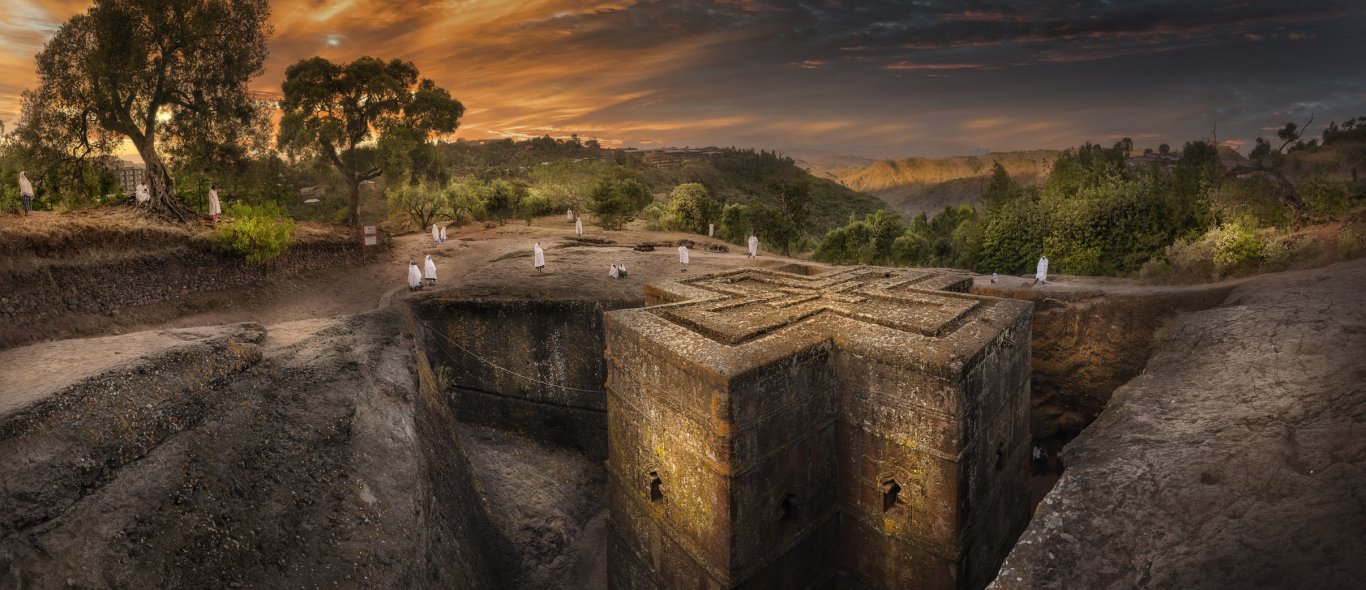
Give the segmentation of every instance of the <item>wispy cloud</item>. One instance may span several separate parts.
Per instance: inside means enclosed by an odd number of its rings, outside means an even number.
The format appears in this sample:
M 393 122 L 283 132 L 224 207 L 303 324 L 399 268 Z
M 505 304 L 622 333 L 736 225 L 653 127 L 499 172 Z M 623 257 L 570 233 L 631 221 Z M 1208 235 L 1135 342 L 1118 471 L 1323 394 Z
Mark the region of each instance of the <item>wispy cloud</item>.
M 1365 114 L 1366 76 L 1355 66 L 1366 45 L 1359 32 L 1366 24 L 1366 5 L 1350 0 L 1247 0 L 1232 17 L 1223 5 L 1179 0 L 1096 3 L 1008 0 L 932 1 L 911 6 L 892 0 L 809 0 L 798 3 L 767 0 L 315 0 L 273 3 L 271 55 L 255 89 L 277 91 L 287 65 L 313 54 L 344 62 L 364 55 L 410 60 L 467 105 L 459 137 L 517 137 L 571 134 L 639 145 L 730 144 L 772 147 L 816 146 L 854 151 L 934 153 L 1065 145 L 1118 135 L 1176 143 L 1218 124 L 1221 136 L 1252 136 L 1286 112 L 1321 103 L 1321 120 Z M 0 4 L 0 119 L 11 120 L 18 112 L 18 93 L 34 83 L 33 56 L 61 22 L 90 5 L 77 0 L 9 0 Z

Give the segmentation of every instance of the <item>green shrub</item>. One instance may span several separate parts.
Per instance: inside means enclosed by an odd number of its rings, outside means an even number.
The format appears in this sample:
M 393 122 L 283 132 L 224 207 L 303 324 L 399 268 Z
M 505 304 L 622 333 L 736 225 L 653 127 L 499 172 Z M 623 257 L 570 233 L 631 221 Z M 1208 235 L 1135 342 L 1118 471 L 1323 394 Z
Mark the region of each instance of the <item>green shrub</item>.
M 601 178 L 590 194 L 589 207 L 597 217 L 601 226 L 609 230 L 620 229 L 629 222 L 645 207 L 651 203 L 652 198 L 648 187 L 638 179 L 623 175 L 611 175 Z
M 1350 202 L 1347 185 L 1344 181 L 1321 174 L 1312 174 L 1301 180 L 1296 186 L 1299 196 L 1314 212 L 1332 215 L 1339 214 L 1346 211 L 1350 207 Z
M 1247 219 L 1220 224 L 1209 232 L 1214 244 L 1213 259 L 1221 273 L 1227 274 L 1227 271 L 1256 264 L 1264 260 L 1266 255 L 1266 245 L 1261 241 L 1253 230 L 1254 223 Z
M 1344 224 L 1337 234 L 1337 248 L 1340 259 L 1345 260 L 1353 259 L 1359 256 L 1366 247 L 1366 236 L 1349 226 Z
M 293 244 L 292 237 L 295 227 L 294 221 L 286 216 L 283 207 L 274 203 L 265 203 L 258 205 L 235 203 L 226 208 L 227 218 L 232 219 L 217 230 L 217 243 L 222 250 L 244 256 L 247 262 L 254 264 L 265 264 L 281 255 Z

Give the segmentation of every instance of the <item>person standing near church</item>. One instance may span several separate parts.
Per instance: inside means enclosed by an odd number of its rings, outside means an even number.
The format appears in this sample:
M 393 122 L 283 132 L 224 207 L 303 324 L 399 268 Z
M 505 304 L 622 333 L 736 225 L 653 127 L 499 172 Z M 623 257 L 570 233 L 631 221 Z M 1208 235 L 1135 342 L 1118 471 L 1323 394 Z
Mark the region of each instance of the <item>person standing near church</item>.
M 410 260 L 408 271 L 407 283 L 410 291 L 416 291 L 422 288 L 422 278 L 421 273 L 415 261 Z
M 426 255 L 424 263 L 424 278 L 429 286 L 434 286 L 436 283 L 436 267 L 432 258 L 431 255 Z
M 218 193 L 216 189 L 216 185 L 211 184 L 208 194 L 208 202 L 209 214 L 214 225 L 217 225 L 221 211 L 221 206 Z
M 1049 262 L 1046 256 L 1039 258 L 1036 268 L 1035 284 L 1046 284 L 1048 272 Z

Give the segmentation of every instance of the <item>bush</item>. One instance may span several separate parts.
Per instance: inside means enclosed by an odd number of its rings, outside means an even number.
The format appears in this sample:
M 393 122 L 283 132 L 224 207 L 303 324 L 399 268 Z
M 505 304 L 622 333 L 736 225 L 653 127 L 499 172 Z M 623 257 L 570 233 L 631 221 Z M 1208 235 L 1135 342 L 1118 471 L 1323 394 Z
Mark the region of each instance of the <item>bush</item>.
M 285 215 L 284 208 L 274 202 L 257 205 L 234 203 L 227 208 L 227 217 L 232 221 L 220 226 L 216 236 L 219 247 L 225 251 L 244 256 L 248 263 L 263 265 L 280 256 L 291 246 L 295 223 Z
M 1350 206 L 1347 184 L 1341 180 L 1320 174 L 1313 174 L 1306 177 L 1297 184 L 1296 188 L 1301 198 L 1314 212 L 1331 215 L 1335 215 L 1345 212 Z
M 1340 259 L 1345 260 L 1353 259 L 1359 256 L 1366 248 L 1366 234 L 1355 229 L 1344 223 L 1336 236 L 1337 248 Z
M 620 229 L 627 223 L 634 219 L 636 215 L 651 202 L 652 198 L 647 186 L 635 178 L 615 174 L 601 178 L 590 194 L 589 208 L 597 216 L 602 227 L 609 230 Z
M 1246 219 L 1221 224 L 1207 234 L 1213 242 L 1213 258 L 1222 275 L 1231 270 L 1260 263 L 1266 257 L 1266 247 L 1253 230 L 1253 223 Z
M 450 209 L 447 192 L 438 187 L 424 181 L 415 186 L 405 182 L 396 187 L 390 187 L 387 191 L 387 203 L 390 215 L 401 215 L 407 218 L 419 231 L 428 228 L 438 216 L 447 213 Z

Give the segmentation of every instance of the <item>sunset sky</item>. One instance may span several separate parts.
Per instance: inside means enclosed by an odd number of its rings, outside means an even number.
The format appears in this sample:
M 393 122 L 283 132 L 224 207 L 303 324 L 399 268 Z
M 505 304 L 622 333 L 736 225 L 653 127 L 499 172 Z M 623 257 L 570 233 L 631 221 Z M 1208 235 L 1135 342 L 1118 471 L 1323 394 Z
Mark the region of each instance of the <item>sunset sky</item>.
M 1317 115 L 1310 135 L 1317 136 L 1322 123 L 1366 114 L 1366 3 L 1359 0 L 1207 2 L 1192 0 L 1114 0 L 1109 2 L 749 0 L 586 1 L 544 0 L 320 0 L 291 2 L 272 2 L 274 29 L 267 69 L 252 88 L 277 91 L 287 65 L 314 54 L 345 61 L 363 55 L 410 60 L 467 105 L 459 137 L 579 136 L 644 147 L 723 145 L 879 156 L 970 154 L 991 150 L 1057 147 L 1130 136 L 1142 147 L 1206 137 L 1217 123 L 1218 140 L 1239 145 L 1288 121 Z M 12 128 L 20 91 L 35 84 L 33 56 L 62 22 L 90 4 L 68 0 L 3 0 L 0 4 L 0 120 Z

